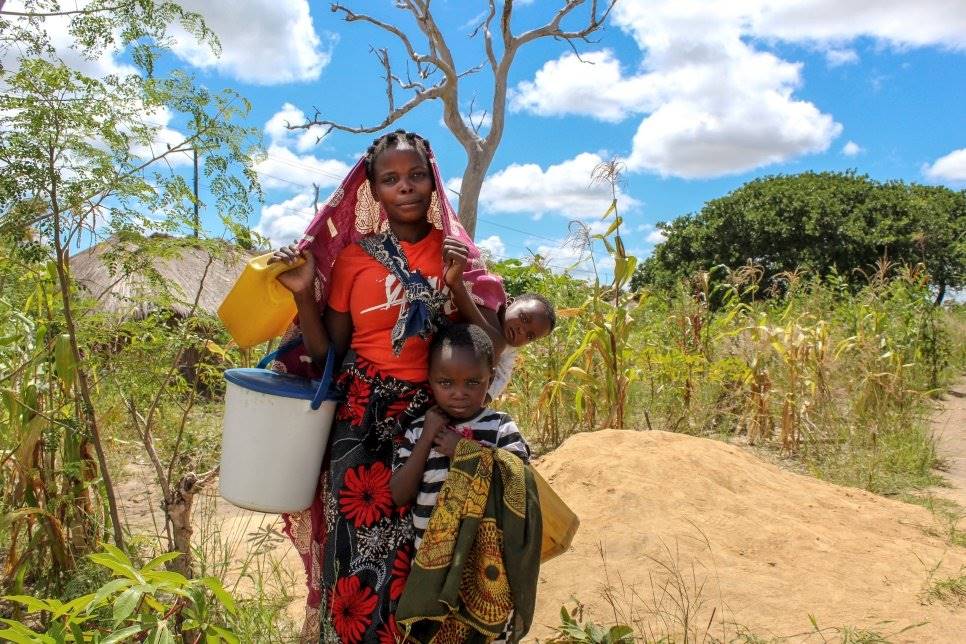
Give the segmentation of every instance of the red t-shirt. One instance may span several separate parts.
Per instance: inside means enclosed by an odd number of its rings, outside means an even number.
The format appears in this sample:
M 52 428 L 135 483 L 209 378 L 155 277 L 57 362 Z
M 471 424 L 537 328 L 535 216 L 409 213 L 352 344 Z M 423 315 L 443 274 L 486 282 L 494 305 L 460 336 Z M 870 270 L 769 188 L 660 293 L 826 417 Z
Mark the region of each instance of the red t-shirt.
M 425 382 L 428 376 L 428 354 L 429 342 L 417 337 L 407 339 L 400 354 L 396 357 L 392 351 L 391 334 L 405 298 L 404 288 L 394 276 L 357 244 L 351 244 L 340 252 L 333 266 L 328 306 L 338 312 L 350 312 L 353 325 L 351 345 L 356 353 L 373 363 L 383 374 L 414 382 Z M 411 270 L 420 272 L 434 288 L 442 288 L 442 250 L 443 232 L 434 228 L 426 237 L 415 243 L 399 242 Z M 452 316 L 455 311 L 451 301 L 446 307 L 445 313 Z

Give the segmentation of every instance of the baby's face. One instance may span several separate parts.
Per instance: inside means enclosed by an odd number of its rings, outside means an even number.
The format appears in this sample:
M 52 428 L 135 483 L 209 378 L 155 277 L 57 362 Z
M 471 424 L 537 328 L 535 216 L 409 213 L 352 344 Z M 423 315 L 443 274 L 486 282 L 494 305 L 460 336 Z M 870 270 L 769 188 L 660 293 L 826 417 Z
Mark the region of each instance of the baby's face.
M 429 383 L 438 406 L 455 422 L 471 419 L 482 410 L 491 379 L 491 371 L 485 359 L 480 359 L 471 348 L 445 345 L 431 357 L 429 373 Z
M 551 330 L 550 321 L 547 315 L 545 305 L 538 300 L 525 300 L 512 302 L 506 309 L 504 317 L 503 332 L 504 338 L 509 345 L 515 347 L 520 347 L 528 343 L 542 338 L 548 335 Z

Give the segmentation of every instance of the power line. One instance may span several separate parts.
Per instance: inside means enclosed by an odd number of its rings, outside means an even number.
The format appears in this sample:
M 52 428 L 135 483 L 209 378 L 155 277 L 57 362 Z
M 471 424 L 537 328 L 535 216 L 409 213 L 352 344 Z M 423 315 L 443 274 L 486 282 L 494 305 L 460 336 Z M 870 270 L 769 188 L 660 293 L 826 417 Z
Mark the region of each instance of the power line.
M 265 158 L 293 167 L 306 170 L 323 176 L 342 181 L 344 177 L 330 173 L 309 165 L 265 154 Z
M 527 231 L 493 221 L 482 217 L 477 217 L 478 221 L 486 223 L 490 225 L 502 228 L 526 235 L 530 237 L 541 239 L 557 244 L 565 243 L 566 239 L 555 239 L 533 233 L 531 231 Z

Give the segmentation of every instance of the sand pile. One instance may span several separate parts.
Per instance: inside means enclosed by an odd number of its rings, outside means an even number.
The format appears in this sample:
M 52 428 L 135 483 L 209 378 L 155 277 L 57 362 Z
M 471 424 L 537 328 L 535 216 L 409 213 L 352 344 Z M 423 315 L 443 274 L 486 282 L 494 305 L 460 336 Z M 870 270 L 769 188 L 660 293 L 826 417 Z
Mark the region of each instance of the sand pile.
M 924 603 L 929 581 L 964 573 L 966 549 L 950 545 L 937 532 L 937 522 L 926 509 L 784 471 L 726 443 L 669 433 L 608 430 L 574 436 L 538 464 L 538 469 L 583 521 L 571 551 L 546 564 L 541 571 L 536 619 L 530 638 L 545 639 L 559 619 L 560 606 L 575 596 L 586 605 L 585 615 L 601 622 L 613 622 L 614 612 L 601 591 L 610 584 L 623 621 L 637 621 L 637 629 L 655 635 L 682 627 L 674 622 L 687 613 L 700 634 L 712 620 L 711 635 L 721 638 L 723 618 L 729 640 L 739 626 L 762 637 L 791 636 L 796 641 L 821 641 L 821 636 L 808 637 L 811 613 L 821 627 L 860 627 L 881 632 L 895 642 L 966 642 L 966 608 Z M 929 624 L 901 633 L 903 627 L 922 622 Z M 841 641 L 832 630 L 823 633 L 831 641 Z M 688 612 L 675 606 L 675 602 L 691 605 Z M 682 574 L 676 581 L 669 569 Z

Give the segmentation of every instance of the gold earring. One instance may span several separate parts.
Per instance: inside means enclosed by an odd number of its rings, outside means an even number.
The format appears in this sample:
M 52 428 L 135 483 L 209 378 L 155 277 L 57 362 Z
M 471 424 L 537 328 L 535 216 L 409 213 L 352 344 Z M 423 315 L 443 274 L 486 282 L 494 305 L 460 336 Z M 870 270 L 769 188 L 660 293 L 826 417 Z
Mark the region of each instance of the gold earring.
M 434 190 L 431 196 L 431 200 L 427 214 L 428 221 L 437 229 L 443 229 L 442 220 L 442 215 L 439 197 L 438 199 L 437 191 Z
M 355 217 L 355 226 L 358 231 L 363 234 L 367 234 L 373 232 L 378 232 L 380 225 L 380 206 L 372 194 L 368 181 L 363 181 L 360 185 L 356 194 Z

